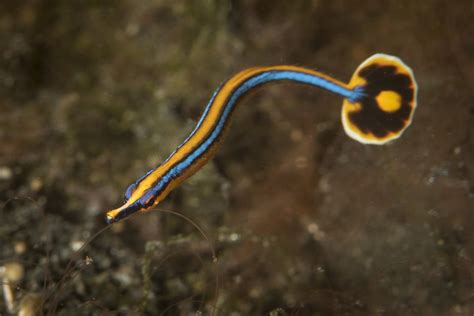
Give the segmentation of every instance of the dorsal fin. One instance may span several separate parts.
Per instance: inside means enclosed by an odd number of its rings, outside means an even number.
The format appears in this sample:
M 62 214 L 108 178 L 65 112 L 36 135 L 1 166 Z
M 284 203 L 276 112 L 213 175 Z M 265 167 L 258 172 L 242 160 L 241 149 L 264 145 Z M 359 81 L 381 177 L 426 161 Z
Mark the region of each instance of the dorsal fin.
M 124 196 L 124 201 L 127 202 L 130 198 L 135 190 L 142 180 L 155 170 L 156 169 L 151 169 L 145 174 L 141 177 L 135 182 L 129 185 L 126 190 Z

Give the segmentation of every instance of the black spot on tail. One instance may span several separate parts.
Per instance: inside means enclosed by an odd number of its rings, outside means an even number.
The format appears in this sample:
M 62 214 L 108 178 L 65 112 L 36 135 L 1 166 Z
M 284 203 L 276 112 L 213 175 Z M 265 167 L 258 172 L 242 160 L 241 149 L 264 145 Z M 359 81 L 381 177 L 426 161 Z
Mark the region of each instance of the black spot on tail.
M 378 138 L 384 138 L 390 133 L 397 133 L 402 132 L 409 123 L 411 114 L 414 108 L 414 92 L 415 87 L 410 75 L 403 73 L 397 73 L 397 67 L 390 65 L 371 64 L 359 71 L 358 75 L 366 80 L 366 84 L 362 87 L 364 93 L 358 101 L 361 105 L 361 109 L 348 114 L 349 120 L 365 134 L 372 134 Z M 376 97 L 383 91 L 392 91 L 396 93 L 400 96 L 401 102 L 400 108 L 393 112 L 387 112 L 382 110 L 377 103 Z

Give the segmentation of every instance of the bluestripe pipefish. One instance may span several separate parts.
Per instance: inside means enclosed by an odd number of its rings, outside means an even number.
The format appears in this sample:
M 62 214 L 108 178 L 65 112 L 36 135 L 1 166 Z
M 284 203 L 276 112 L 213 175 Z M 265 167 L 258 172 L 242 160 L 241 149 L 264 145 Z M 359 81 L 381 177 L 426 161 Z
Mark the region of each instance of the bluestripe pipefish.
M 411 123 L 416 105 L 417 86 L 412 70 L 398 58 L 383 54 L 375 54 L 362 63 L 356 70 L 348 85 L 319 72 L 306 68 L 284 65 L 249 68 L 238 73 L 220 85 L 212 96 L 195 128 L 182 144 L 161 164 L 148 172 L 127 188 L 125 195 L 125 203 L 120 207 L 106 213 L 107 224 L 113 223 L 125 218 L 134 213 L 147 211 L 164 199 L 171 191 L 196 172 L 212 158 L 218 148 L 229 125 L 233 113 L 243 96 L 260 86 L 270 83 L 286 81 L 319 87 L 344 97 L 341 116 L 344 129 L 348 136 L 364 144 L 384 144 L 399 137 Z

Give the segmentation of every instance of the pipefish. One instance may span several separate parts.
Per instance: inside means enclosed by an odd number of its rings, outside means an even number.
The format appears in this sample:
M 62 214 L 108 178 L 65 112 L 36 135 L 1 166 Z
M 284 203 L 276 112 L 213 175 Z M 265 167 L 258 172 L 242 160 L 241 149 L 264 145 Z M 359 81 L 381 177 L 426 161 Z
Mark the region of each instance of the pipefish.
M 304 84 L 321 88 L 344 97 L 341 115 L 343 126 L 347 135 L 360 143 L 381 145 L 400 137 L 410 124 L 416 107 L 417 85 L 412 70 L 397 57 L 384 54 L 374 54 L 357 68 L 348 85 L 320 72 L 302 67 L 283 65 L 250 68 L 237 73 L 218 87 L 205 108 L 195 128 L 182 144 L 162 163 L 148 172 L 128 187 L 125 193 L 125 203 L 120 207 L 107 212 L 106 219 L 108 224 L 114 223 L 135 213 L 149 210 L 167 197 L 170 192 L 195 173 L 213 157 L 218 148 L 229 125 L 235 109 L 244 95 L 266 84 L 284 81 Z

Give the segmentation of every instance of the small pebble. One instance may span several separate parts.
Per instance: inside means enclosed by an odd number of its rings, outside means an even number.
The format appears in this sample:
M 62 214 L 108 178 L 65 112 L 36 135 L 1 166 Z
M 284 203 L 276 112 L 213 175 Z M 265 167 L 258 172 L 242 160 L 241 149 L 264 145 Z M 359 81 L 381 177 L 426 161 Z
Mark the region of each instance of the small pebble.
M 42 300 L 40 295 L 36 294 L 26 294 L 21 300 L 19 304 L 18 312 L 18 316 L 33 316 L 38 315 L 42 305 Z
M 16 262 L 9 262 L 4 265 L 3 273 L 3 277 L 9 281 L 12 282 L 17 282 L 21 280 L 23 278 L 24 274 L 24 268 L 20 263 Z
M 12 177 L 13 173 L 11 169 L 10 168 L 5 166 L 1 166 L 0 169 L 0 180 L 8 180 Z
M 24 254 L 27 248 L 27 247 L 26 243 L 23 241 L 15 241 L 14 244 L 14 252 L 19 255 Z
M 325 234 L 319 227 L 316 223 L 310 223 L 307 227 L 308 232 L 312 235 L 315 240 L 320 241 L 324 239 L 325 238 Z
M 38 191 L 43 187 L 43 182 L 40 178 L 36 177 L 32 179 L 30 183 L 30 187 L 32 190 L 37 192 Z
M 73 251 L 77 251 L 81 249 L 81 248 L 84 244 L 84 241 L 82 240 L 74 240 L 70 242 L 70 246 Z

